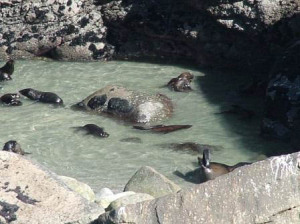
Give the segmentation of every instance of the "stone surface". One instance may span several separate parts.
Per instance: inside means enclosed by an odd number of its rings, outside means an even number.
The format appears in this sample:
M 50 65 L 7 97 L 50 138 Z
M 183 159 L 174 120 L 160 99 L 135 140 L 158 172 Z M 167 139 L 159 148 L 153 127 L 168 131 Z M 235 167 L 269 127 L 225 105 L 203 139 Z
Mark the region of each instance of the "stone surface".
M 65 176 L 59 176 L 59 180 L 60 179 L 71 189 L 79 194 L 86 199 L 91 202 L 94 202 L 95 200 L 95 194 L 91 187 L 84 183 L 79 181 L 74 178 L 69 177 Z
M 104 210 L 95 204 L 88 201 L 67 187 L 64 183 L 60 181 L 56 175 L 48 171 L 37 164 L 32 162 L 24 157 L 10 152 L 0 151 L 0 223 L 16 223 L 21 224 L 30 223 L 34 224 L 43 223 L 89 223 L 98 217 Z
M 294 224 L 299 223 L 300 201 L 300 153 L 286 155 L 277 157 L 273 157 L 241 168 L 230 173 L 191 188 L 183 190 L 175 194 L 170 195 L 153 200 L 139 203 L 135 205 L 128 205 L 106 213 L 101 215 L 98 220 L 98 224 L 107 223 L 148 223 L 157 224 L 162 223 L 166 224 L 181 223 L 197 224 L 202 223 L 214 224 L 219 223 L 260 224 L 264 223 L 289 224 Z
M 180 187 L 152 168 L 148 166 L 144 166 L 139 169 L 131 178 L 126 185 L 124 189 L 124 191 L 132 191 L 141 193 L 145 193 L 151 195 L 156 198 L 177 192 L 181 189 Z
M 148 194 L 142 193 L 136 193 L 136 194 L 125 196 L 119 198 L 114 201 L 108 206 L 106 210 L 108 211 L 116 209 L 120 207 L 125 206 L 131 204 L 135 204 L 144 201 L 149 200 L 153 200 L 154 198 L 154 197 Z
M 119 198 L 131 195 L 133 195 L 136 193 L 132 191 L 128 191 L 126 192 L 122 192 L 117 194 L 104 196 L 100 198 L 97 198 L 96 202 L 97 204 L 102 206 L 103 208 L 107 208 L 111 203 L 112 202 L 118 199 Z
M 108 188 L 103 188 L 98 192 L 96 192 L 95 196 L 95 200 L 98 201 L 102 198 L 103 198 L 114 195 L 114 193 Z
M 141 123 L 145 123 L 154 122 L 162 120 L 171 116 L 173 111 L 173 106 L 171 100 L 166 96 L 161 94 L 151 95 L 134 91 L 132 91 L 120 86 L 109 85 L 95 92 L 89 96 L 81 102 L 73 106 L 74 109 L 83 109 L 91 112 L 92 111 L 99 114 L 104 114 L 109 115 L 114 117 L 132 122 Z M 92 104 L 89 102 L 98 102 L 101 104 Z

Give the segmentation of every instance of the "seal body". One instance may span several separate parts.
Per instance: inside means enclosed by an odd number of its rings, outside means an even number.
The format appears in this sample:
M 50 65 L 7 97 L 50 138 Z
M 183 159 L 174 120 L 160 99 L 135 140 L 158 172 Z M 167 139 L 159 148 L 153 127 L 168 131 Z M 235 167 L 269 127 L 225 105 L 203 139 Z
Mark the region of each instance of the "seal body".
M 8 151 L 16 153 L 22 155 L 26 154 L 25 153 L 21 148 L 20 144 L 16 141 L 15 140 L 11 140 L 9 141 L 4 144 L 3 151 Z
M 93 135 L 97 137 L 105 138 L 109 137 L 109 134 L 106 132 L 104 132 L 104 129 L 94 124 L 87 124 L 81 127 L 75 127 L 79 130 L 83 130 L 87 131 L 87 134 L 89 134 Z
M 190 85 L 194 77 L 191 73 L 187 72 L 182 72 L 177 78 L 173 78 L 168 82 L 167 86 L 172 90 L 180 92 L 184 92 L 192 90 Z
M 20 90 L 19 92 L 23 95 L 27 97 L 32 100 L 36 100 L 40 102 L 54 104 L 63 104 L 63 100 L 56 94 L 51 92 L 44 92 L 36 90 L 31 88 L 27 88 L 27 89 Z
M 13 94 L 9 93 L 7 94 L 5 94 L 0 97 L 1 102 L 7 105 L 14 106 L 21 106 L 22 104 L 22 102 L 18 100 L 21 97 L 18 94 L 14 93 Z
M 14 60 L 9 60 L 4 66 L 0 68 L 0 81 L 5 81 L 13 79 L 11 77 L 12 73 L 13 75 L 14 69 Z
M 192 127 L 192 125 L 158 125 L 154 126 L 147 127 L 139 126 L 133 126 L 133 128 L 141 130 L 150 130 L 154 132 L 160 133 L 164 133 L 164 134 L 172 132 L 183 129 L 187 129 Z

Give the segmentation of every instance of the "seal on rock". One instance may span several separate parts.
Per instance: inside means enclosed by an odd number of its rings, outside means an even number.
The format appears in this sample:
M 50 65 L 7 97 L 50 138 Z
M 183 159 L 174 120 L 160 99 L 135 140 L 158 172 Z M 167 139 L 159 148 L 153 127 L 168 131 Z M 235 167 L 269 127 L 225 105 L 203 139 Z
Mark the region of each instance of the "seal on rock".
M 12 106 L 21 106 L 22 104 L 22 102 L 18 100 L 21 97 L 18 94 L 14 93 L 7 93 L 9 94 L 5 94 L 0 97 L 1 102 L 7 105 Z
M 9 141 L 4 144 L 3 151 L 8 151 L 16 153 L 22 155 L 29 154 L 31 153 L 24 152 L 21 147 L 19 143 L 18 142 L 14 140 L 11 140 Z
M 87 106 L 94 110 L 95 110 L 99 108 L 104 105 L 107 100 L 107 96 L 105 93 L 104 95 L 96 96 L 95 96 L 89 100 Z
M 192 80 L 194 77 L 191 73 L 187 72 L 182 72 L 177 78 L 173 78 L 168 82 L 167 86 L 172 90 L 180 92 L 184 92 L 192 90 L 190 84 L 192 81 Z
M 4 66 L 0 68 L 0 81 L 5 81 L 13 79 L 11 77 L 12 73 L 13 75 L 14 69 L 14 60 L 9 60 L 9 62 L 8 60 Z
M 32 100 L 36 100 L 40 102 L 52 104 L 63 104 L 63 100 L 56 94 L 51 92 L 45 92 L 39 91 L 31 88 L 28 88 L 18 91 L 23 95 L 27 97 Z
M 105 138 L 109 137 L 109 134 L 106 132 L 104 132 L 104 128 L 98 126 L 94 124 L 86 124 L 86 125 L 78 127 L 73 127 L 76 128 L 78 130 L 83 130 L 87 131 L 87 134 L 89 134 L 93 135 L 97 137 Z

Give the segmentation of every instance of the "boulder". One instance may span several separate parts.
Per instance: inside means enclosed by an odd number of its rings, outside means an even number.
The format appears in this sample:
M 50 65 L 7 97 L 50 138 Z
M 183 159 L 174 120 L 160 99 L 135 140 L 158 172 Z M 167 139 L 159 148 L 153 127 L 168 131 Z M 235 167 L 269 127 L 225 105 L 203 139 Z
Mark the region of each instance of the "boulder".
M 131 178 L 126 185 L 124 189 L 125 193 L 127 191 L 132 191 L 141 193 L 145 193 L 151 195 L 156 198 L 160 197 L 177 192 L 182 189 L 180 187 L 152 168 L 148 166 L 144 166 L 139 169 Z
M 300 153 L 295 153 L 271 158 L 242 167 L 230 173 L 191 188 L 183 190 L 175 194 L 170 195 L 153 200 L 118 208 L 110 212 L 100 215 L 97 223 L 148 223 L 157 224 L 162 223 L 166 224 L 181 223 L 197 224 L 202 223 L 212 224 L 221 223 L 258 224 L 266 223 L 285 224 L 294 224 L 299 223 L 300 201 Z
M 83 197 L 87 199 L 88 201 L 93 202 L 95 201 L 95 194 L 91 187 L 86 184 L 75 179 L 70 177 L 64 176 L 59 176 L 59 180 L 60 179 L 71 189 L 79 194 Z
M 106 210 L 108 211 L 116 209 L 120 207 L 125 206 L 131 204 L 135 204 L 144 201 L 149 200 L 153 200 L 154 198 L 154 197 L 148 194 L 142 193 L 138 193 L 134 194 L 121 197 L 112 202 L 111 203 L 107 208 Z
M 102 197 L 97 198 L 97 200 L 95 202 L 99 205 L 104 208 L 107 208 L 111 203 L 112 202 L 118 199 L 119 198 L 126 196 L 132 195 L 136 193 L 132 191 L 128 191 L 126 192 L 122 192 L 117 194 L 109 195 L 105 195 L 107 196 L 103 195 Z
M 108 188 L 103 188 L 98 192 L 96 192 L 95 199 L 97 201 L 102 198 L 103 198 L 114 195 L 114 193 Z
M 0 223 L 30 223 L 34 224 L 41 223 L 88 223 L 96 219 L 105 210 L 93 203 L 90 203 L 84 198 L 69 188 L 54 174 L 37 164 L 29 160 L 25 157 L 14 153 L 4 151 L 0 151 Z
M 145 123 L 156 122 L 162 120 L 171 116 L 173 111 L 173 106 L 171 100 L 167 96 L 160 94 L 152 95 L 148 95 L 140 92 L 132 91 L 120 86 L 109 85 L 95 92 L 86 98 L 82 101 L 73 106 L 74 109 L 81 109 L 92 112 L 109 115 L 113 117 L 137 123 Z

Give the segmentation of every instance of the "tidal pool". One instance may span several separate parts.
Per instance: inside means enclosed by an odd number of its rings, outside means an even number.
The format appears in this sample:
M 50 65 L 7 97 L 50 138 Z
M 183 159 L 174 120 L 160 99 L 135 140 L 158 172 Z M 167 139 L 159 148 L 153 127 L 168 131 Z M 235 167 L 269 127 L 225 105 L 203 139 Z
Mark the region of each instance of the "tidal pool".
M 64 107 L 55 107 L 51 105 L 34 102 L 22 97 L 23 106 L 17 107 L 0 106 L 1 117 L 0 144 L 4 144 L 7 140 L 17 140 L 25 151 L 32 153 L 28 156 L 42 164 L 59 175 L 71 176 L 90 185 L 96 191 L 106 186 L 116 191 L 121 191 L 129 179 L 141 166 L 150 166 L 183 187 L 191 185 L 173 174 L 175 170 L 185 173 L 197 168 L 197 155 L 182 151 L 176 151 L 166 146 L 172 143 L 178 143 L 191 142 L 219 146 L 223 148 L 212 153 L 212 161 L 221 162 L 231 165 L 243 161 L 252 162 L 258 160 L 263 153 L 286 146 L 282 143 L 262 140 L 259 136 L 259 116 L 261 109 L 262 99 L 255 97 L 241 97 L 235 92 L 244 79 L 241 74 L 226 74 L 221 72 L 203 71 L 188 67 L 147 63 L 118 61 L 81 63 L 45 61 L 16 61 L 15 70 L 12 81 L 0 83 L 0 94 L 13 93 L 25 88 L 32 88 L 42 91 L 49 91 L 57 93 L 64 101 Z M 166 95 L 172 99 L 174 104 L 174 114 L 172 118 L 161 122 L 166 125 L 179 124 L 191 124 L 193 128 L 166 134 L 159 134 L 133 129 L 131 125 L 104 116 L 94 115 L 81 111 L 73 111 L 70 107 L 95 91 L 109 84 L 121 85 L 134 90 L 154 94 L 158 92 Z M 189 71 L 196 76 L 196 80 L 192 84 L 194 91 L 187 93 L 173 92 L 163 86 L 172 78 L 176 77 L 184 71 Z M 259 115 L 250 120 L 243 120 L 239 116 L 227 114 L 217 114 L 224 106 L 236 103 L 243 105 L 256 111 Z M 85 125 L 89 123 L 93 123 L 104 128 L 110 134 L 109 138 L 102 139 L 87 135 L 83 132 L 75 132 L 73 127 Z M 131 137 L 141 138 L 141 143 L 119 141 Z

